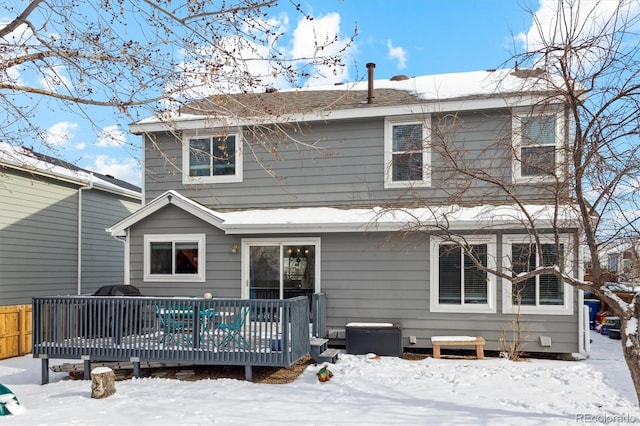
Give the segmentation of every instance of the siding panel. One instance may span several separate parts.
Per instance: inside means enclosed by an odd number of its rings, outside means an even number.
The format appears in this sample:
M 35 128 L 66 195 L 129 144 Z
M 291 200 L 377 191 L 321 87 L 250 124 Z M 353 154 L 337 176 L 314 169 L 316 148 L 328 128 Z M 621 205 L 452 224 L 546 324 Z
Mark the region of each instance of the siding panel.
M 78 290 L 77 239 L 78 227 L 78 185 L 25 173 L 11 169 L 3 169 L 0 179 L 0 305 L 31 304 L 32 297 L 41 296 L 77 294 Z M 140 207 L 139 201 L 95 190 L 83 191 L 83 277 L 87 284 L 82 291 L 90 292 L 102 283 L 122 283 L 123 276 L 124 245 L 107 234 L 105 229 Z
M 401 189 L 384 189 L 384 119 L 346 120 L 307 124 L 303 132 L 293 135 L 300 140 L 316 146 L 318 150 L 305 149 L 292 143 L 281 143 L 278 148 L 278 161 L 248 139 L 245 142 L 243 182 L 230 184 L 183 185 L 181 174 L 181 142 L 169 134 L 158 134 L 156 140 L 160 151 L 149 145 L 145 155 L 146 166 L 151 172 L 146 178 L 146 199 L 150 200 L 170 189 L 177 190 L 186 196 L 214 209 L 234 209 L 264 207 L 343 205 L 370 206 L 399 200 L 408 191 Z M 445 132 L 434 131 L 432 151 L 432 187 L 418 190 L 417 195 L 433 204 L 444 203 L 455 198 L 457 202 L 503 202 L 507 199 L 499 190 L 483 183 L 466 181 L 458 171 L 453 170 L 443 147 L 461 162 L 458 166 L 486 171 L 510 181 L 511 175 L 510 115 L 505 109 L 480 113 L 463 113 L 456 115 L 456 125 L 450 126 L 451 118 L 432 116 L 432 125 L 435 130 L 441 122 L 446 128 Z M 525 199 L 540 200 L 543 195 L 541 186 L 522 185 L 514 189 Z M 272 170 L 276 177 L 272 178 L 264 169 Z

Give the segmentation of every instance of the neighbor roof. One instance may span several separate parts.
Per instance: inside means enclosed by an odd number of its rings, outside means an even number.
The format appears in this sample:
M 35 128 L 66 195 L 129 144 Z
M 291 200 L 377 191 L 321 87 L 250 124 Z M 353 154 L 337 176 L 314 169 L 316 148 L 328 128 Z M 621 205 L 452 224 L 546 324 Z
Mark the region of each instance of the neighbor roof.
M 36 152 L 31 149 L 24 147 L 15 147 L 9 144 L 0 142 L 0 165 L 22 170 L 32 173 L 72 182 L 83 186 L 91 183 L 98 189 L 119 193 L 134 198 L 141 198 L 141 188 L 135 185 L 109 175 L 107 175 L 81 168 L 71 163 L 60 159 Z

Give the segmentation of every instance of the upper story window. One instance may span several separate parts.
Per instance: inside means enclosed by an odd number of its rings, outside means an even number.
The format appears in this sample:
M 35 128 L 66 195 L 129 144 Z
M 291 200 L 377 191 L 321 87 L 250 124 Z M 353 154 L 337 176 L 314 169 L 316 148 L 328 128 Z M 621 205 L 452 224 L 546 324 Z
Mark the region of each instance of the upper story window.
M 495 269 L 496 245 L 494 235 L 485 237 L 474 237 L 466 239 L 465 244 L 466 249 L 460 244 L 443 240 L 437 237 L 432 237 L 431 243 L 430 308 L 432 312 L 479 312 L 491 313 L 496 312 L 496 295 L 495 276 L 488 273 L 486 269 Z
M 526 112 L 516 112 L 513 117 L 512 125 L 514 153 L 513 170 L 514 181 L 538 181 L 548 179 L 554 176 L 560 176 L 563 159 L 561 147 L 564 139 L 564 121 L 561 113 L 539 113 L 528 111 Z
M 389 119 L 385 120 L 385 188 L 413 186 L 430 186 L 430 136 L 429 115 L 423 121 L 398 121 Z
M 242 182 L 242 157 L 240 136 L 236 134 L 226 134 L 224 135 L 198 136 L 187 136 L 183 143 L 183 183 L 219 183 Z
M 503 308 L 505 313 L 517 310 L 524 314 L 531 313 L 572 314 L 572 289 L 554 274 L 544 274 L 535 276 L 515 284 L 510 285 L 507 281 L 503 287 Z M 551 239 L 542 239 L 539 245 L 518 237 L 505 237 L 503 252 L 506 256 L 504 266 L 514 276 L 533 271 L 541 267 L 558 265 L 565 273 L 571 273 L 571 261 L 567 259 L 568 249 L 568 239 L 563 238 L 558 245 Z
M 205 281 L 205 269 L 206 265 L 205 252 L 205 234 L 170 235 L 144 235 L 144 281 L 195 281 L 200 282 Z

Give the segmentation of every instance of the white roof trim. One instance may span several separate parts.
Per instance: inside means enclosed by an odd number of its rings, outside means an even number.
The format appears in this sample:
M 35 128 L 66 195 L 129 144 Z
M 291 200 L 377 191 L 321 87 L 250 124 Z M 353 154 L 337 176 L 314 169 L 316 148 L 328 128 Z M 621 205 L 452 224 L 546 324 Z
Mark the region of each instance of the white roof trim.
M 359 118 L 380 117 L 389 117 L 416 114 L 425 114 L 452 111 L 466 111 L 482 109 L 509 108 L 531 106 L 543 100 L 543 96 L 535 96 L 524 95 L 515 97 L 484 98 L 480 99 L 447 100 L 427 103 L 411 104 L 395 106 L 372 106 L 365 108 L 331 110 L 278 116 L 277 121 L 281 123 L 292 122 L 307 122 Z M 211 117 L 200 115 L 182 115 L 163 120 L 156 117 L 150 117 L 129 125 L 129 132 L 136 134 L 151 132 L 174 130 L 186 130 L 208 128 L 239 127 L 244 126 L 269 123 L 274 122 L 274 117 L 270 116 L 258 117 L 227 117 L 219 116 Z
M 531 226 L 526 223 L 526 217 L 517 206 L 497 206 L 489 205 L 473 207 L 462 207 L 454 205 L 430 208 L 399 209 L 391 210 L 378 207 L 367 209 L 343 209 L 323 207 L 315 207 L 291 209 L 256 210 L 222 213 L 218 213 L 223 220 L 222 228 L 228 234 L 306 233 L 313 232 L 366 232 L 398 231 L 420 225 L 422 230 L 433 229 L 465 230 L 474 229 L 520 229 Z M 553 227 L 555 205 L 530 205 L 525 207 L 528 214 L 532 216 L 537 227 Z M 578 227 L 580 223 L 574 209 L 570 206 L 560 206 L 558 214 L 558 226 L 571 227 Z
M 183 196 L 175 191 L 171 190 L 162 194 L 126 218 L 106 230 L 114 237 L 122 237 L 126 236 L 126 230 L 167 205 L 171 204 L 216 227 L 222 229 L 222 220 L 217 216 L 216 212 L 201 205 Z
M 256 209 L 232 212 L 218 212 L 207 208 L 173 191 L 167 191 L 137 211 L 108 229 L 112 236 L 125 236 L 128 228 L 141 221 L 166 205 L 172 204 L 224 231 L 227 234 L 239 234 L 314 233 L 367 232 L 397 231 L 414 227 L 423 230 L 433 229 L 466 230 L 491 230 L 532 228 L 526 221 L 526 216 L 518 206 L 512 205 L 501 206 L 487 205 L 473 207 L 443 206 L 428 208 L 399 209 L 391 210 L 379 207 L 356 209 L 343 209 L 327 207 L 316 207 L 277 209 Z M 557 209 L 558 227 L 576 228 L 580 226 L 576 210 L 570 206 L 536 205 L 526 205 L 525 208 L 528 215 L 533 217 L 535 227 L 554 227 L 553 221 Z

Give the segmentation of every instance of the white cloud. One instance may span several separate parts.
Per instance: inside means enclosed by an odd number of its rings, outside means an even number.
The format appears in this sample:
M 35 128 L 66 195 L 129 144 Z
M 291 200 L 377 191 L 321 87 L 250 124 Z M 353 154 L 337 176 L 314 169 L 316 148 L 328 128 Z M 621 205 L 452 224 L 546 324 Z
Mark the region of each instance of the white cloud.
M 11 33 L 0 39 L 0 43 L 5 47 L 0 54 L 0 61 L 10 60 L 24 54 L 24 47 L 29 46 L 33 38 L 33 34 L 30 28 L 25 24 L 20 24 Z M 21 75 L 24 70 L 24 66 L 14 66 L 0 71 L 0 81 L 7 81 L 17 85 L 24 85 L 25 83 Z M 4 27 L 11 21 L 6 18 L 1 18 L 0 27 Z
M 103 128 L 98 136 L 95 145 L 101 147 L 121 147 L 125 145 L 126 139 L 125 135 L 117 125 L 114 125 Z
M 584 0 L 576 1 L 540 0 L 540 7 L 534 14 L 534 19 L 528 31 L 517 34 L 515 38 L 522 48 L 529 52 L 535 52 L 551 42 L 558 43 L 570 37 L 574 43 L 586 41 L 603 30 L 612 30 L 612 25 L 616 22 L 614 15 L 618 9 L 621 13 L 621 20 L 628 12 L 631 17 L 640 9 L 640 4 L 635 1 L 618 1 Z M 595 46 L 593 54 L 597 57 L 597 51 L 599 47 Z M 576 35 L 568 35 L 568 30 Z M 558 9 L 559 5 L 563 9 Z
M 350 51 L 342 51 L 349 42 L 348 38 L 339 38 L 340 30 L 340 15 L 335 12 L 312 20 L 301 18 L 291 35 L 290 48 L 281 47 L 275 40 L 268 40 L 266 45 L 254 43 L 246 37 L 228 36 L 224 38 L 214 46 L 203 46 L 195 55 L 196 59 L 187 58 L 180 65 L 182 78 L 172 83 L 170 89 L 189 99 L 197 98 L 219 93 L 233 93 L 247 90 L 247 75 L 252 75 L 258 88 L 271 87 L 281 88 L 290 87 L 290 81 L 284 68 L 291 64 L 294 70 L 311 73 L 313 84 L 330 84 L 347 80 L 346 69 L 332 67 L 322 63 L 322 58 L 331 55 L 340 56 L 344 63 L 348 62 Z M 289 33 L 289 18 L 285 13 L 264 21 L 245 23 L 244 34 L 249 35 L 255 32 L 257 39 L 265 36 L 259 28 L 268 28 L 273 34 Z M 235 59 L 231 60 L 225 52 L 232 52 Z M 296 81 L 298 85 L 305 81 Z M 277 61 L 284 61 L 279 66 Z M 308 68 L 302 70 L 303 65 Z
M 77 123 L 62 121 L 64 122 L 59 122 L 53 125 L 46 130 L 46 143 L 53 146 L 59 146 L 64 145 L 75 136 L 75 131 L 78 127 Z
M 105 155 L 100 155 L 95 158 L 92 164 L 82 167 L 102 174 L 114 176 L 112 177 L 123 180 L 131 183 L 140 186 L 141 182 L 141 170 L 138 161 L 133 158 L 116 158 Z
M 62 67 L 44 67 L 40 69 L 41 75 L 39 79 L 40 84 L 46 89 L 53 92 L 57 91 L 59 86 L 62 86 L 68 88 L 72 86 L 68 78 L 61 73 Z
M 344 63 L 348 63 L 351 55 L 350 49 L 343 51 L 350 40 L 348 37 L 340 38 L 340 28 L 341 18 L 339 14 L 334 12 L 313 19 L 299 18 L 297 26 L 292 35 L 292 48 L 289 55 L 293 58 L 310 59 L 314 60 L 324 56 L 339 55 Z M 315 84 L 331 84 L 348 80 L 348 70 L 344 68 L 338 68 L 320 63 L 313 66 L 318 75 L 314 75 L 310 80 Z
M 398 69 L 404 69 L 406 66 L 406 50 L 401 47 L 393 46 L 391 38 L 387 41 L 387 45 L 389 52 L 389 58 L 397 60 L 397 65 Z

